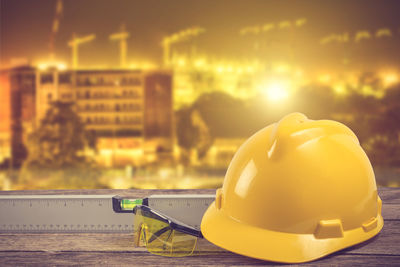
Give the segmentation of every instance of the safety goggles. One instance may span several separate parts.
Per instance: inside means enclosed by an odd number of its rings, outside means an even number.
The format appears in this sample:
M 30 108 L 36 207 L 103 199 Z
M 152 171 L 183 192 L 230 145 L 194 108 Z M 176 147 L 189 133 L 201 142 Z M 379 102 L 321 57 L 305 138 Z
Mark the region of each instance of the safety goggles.
M 134 245 L 137 247 L 144 244 L 150 253 L 163 256 L 174 257 L 181 257 L 191 255 L 196 247 L 197 240 L 199 237 L 203 237 L 200 231 L 190 226 L 186 225 L 156 211 L 147 206 L 141 205 L 136 205 L 133 209 L 133 213 L 135 214 L 134 223 Z

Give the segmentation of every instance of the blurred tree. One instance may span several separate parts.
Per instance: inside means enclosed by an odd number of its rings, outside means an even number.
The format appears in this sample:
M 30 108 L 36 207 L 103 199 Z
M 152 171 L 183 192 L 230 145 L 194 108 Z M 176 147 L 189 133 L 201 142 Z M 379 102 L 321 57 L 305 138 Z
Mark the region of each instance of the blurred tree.
M 177 130 L 178 144 L 182 149 L 182 161 L 186 166 L 189 162 L 192 151 L 196 153 L 198 158 L 201 159 L 206 155 L 208 150 L 211 146 L 213 142 L 207 125 L 204 121 L 201 115 L 197 110 L 192 107 L 185 107 L 177 112 Z
M 210 131 L 207 125 L 204 121 L 199 111 L 195 110 L 194 110 L 191 115 L 192 126 L 193 125 L 197 128 L 198 136 L 198 141 L 196 146 L 197 152 L 197 154 L 199 158 L 200 159 L 204 158 L 207 153 L 209 149 L 212 145 L 214 140 L 213 139 L 210 134 Z
M 186 144 L 187 148 L 196 148 L 200 140 L 200 130 L 193 121 L 193 117 L 200 116 L 208 128 L 211 140 L 218 138 L 247 137 L 263 127 L 281 118 L 289 112 L 302 112 L 312 119 L 331 119 L 339 121 L 350 127 L 355 132 L 374 164 L 383 165 L 400 166 L 400 88 L 391 88 L 386 92 L 386 96 L 382 99 L 373 96 L 365 95 L 357 89 L 350 90 L 344 94 L 336 94 L 332 88 L 319 86 L 311 84 L 295 91 L 290 100 L 284 103 L 278 108 L 260 96 L 245 101 L 234 98 L 227 94 L 218 92 L 203 94 L 191 106 L 179 111 L 178 134 L 180 145 Z M 193 115 L 197 110 L 199 115 Z
M 198 131 L 193 125 L 191 119 L 192 108 L 188 107 L 184 107 L 179 110 L 176 115 L 177 121 L 177 127 L 178 145 L 186 149 L 189 149 L 195 146 L 198 133 Z
M 253 116 L 249 116 L 249 111 L 254 107 L 249 107 L 245 105 L 244 101 L 235 98 L 225 93 L 219 92 L 214 92 L 201 95 L 192 105 L 193 109 L 198 110 L 201 116 L 208 127 L 211 135 L 213 138 L 220 137 L 238 137 L 247 136 L 253 127 L 253 121 Z
M 382 105 L 381 101 L 377 98 L 372 96 L 367 96 L 360 94 L 360 92 L 356 90 L 352 90 L 349 95 L 344 98 L 339 100 L 337 106 L 344 114 L 348 114 L 348 121 L 341 121 L 352 129 L 356 134 L 360 142 L 363 143 L 367 141 L 373 134 L 371 126 L 375 121 L 375 117 L 379 116 Z
M 85 134 L 88 144 L 89 147 L 97 152 L 97 135 L 95 130 L 86 130 L 85 133 L 87 134 Z
M 332 89 L 328 87 L 321 86 L 315 85 L 309 85 L 303 87 L 296 91 L 292 98 L 294 99 L 291 112 L 295 111 L 303 113 L 310 118 L 315 119 L 326 119 L 331 118 L 332 114 L 339 111 L 336 106 L 337 98 L 334 94 Z
M 385 96 L 382 100 L 383 105 L 389 107 L 393 106 L 397 106 L 400 105 L 400 85 L 398 85 L 396 86 L 391 88 L 387 90 Z
M 393 136 L 385 135 L 381 134 L 377 134 L 373 136 L 366 140 L 366 141 L 363 145 L 371 161 L 375 167 L 379 166 L 380 167 L 386 167 L 384 168 L 393 167 L 400 167 L 400 147 L 398 138 L 393 138 Z
M 382 166 L 400 166 L 400 86 L 388 90 L 385 96 L 380 102 L 380 109 L 377 110 L 372 120 L 370 120 L 369 127 L 370 138 L 365 142 L 365 146 L 370 156 L 373 163 Z
M 366 96 L 359 93 L 359 92 L 354 91 L 341 101 L 342 106 L 346 112 L 348 112 L 355 115 L 375 115 L 380 112 L 379 111 L 379 110 L 382 106 L 381 100 L 373 96 Z
M 90 146 L 93 141 L 89 139 L 83 124 L 78 116 L 74 111 L 71 103 L 53 102 L 41 122 L 39 128 L 32 133 L 28 139 L 28 157 L 23 166 L 21 174 L 21 179 L 25 182 L 29 182 L 34 183 L 38 179 L 47 179 L 47 184 L 57 184 L 57 188 L 75 188 L 96 186 L 99 173 L 94 167 L 94 162 L 84 155 L 84 150 Z
M 199 129 L 194 126 L 192 121 L 191 116 L 193 109 L 190 107 L 185 107 L 176 112 L 176 129 L 178 144 L 182 149 L 182 156 L 181 160 L 184 165 L 187 165 L 189 162 L 190 154 L 190 150 L 195 147 L 198 141 L 199 137 Z
M 79 164 L 85 160 L 81 152 L 85 147 L 86 140 L 85 136 L 84 127 L 78 116 L 72 109 L 70 104 L 56 102 L 51 105 L 37 130 L 30 135 L 29 154 L 27 161 L 27 166 L 34 166 L 58 168 L 69 167 Z

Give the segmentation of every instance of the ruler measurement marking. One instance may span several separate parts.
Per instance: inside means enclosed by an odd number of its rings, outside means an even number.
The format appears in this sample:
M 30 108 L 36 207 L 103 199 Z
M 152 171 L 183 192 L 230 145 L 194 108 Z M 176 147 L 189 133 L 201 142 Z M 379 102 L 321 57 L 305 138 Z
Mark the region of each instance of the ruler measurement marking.
M 108 232 L 131 233 L 133 228 L 133 218 L 132 214 L 115 214 L 112 209 L 112 205 L 111 195 L 95 196 L 71 196 L 67 195 L 49 196 L 0 196 L 0 214 L 9 214 L 12 218 L 7 218 L 8 216 L 0 216 L 0 232 L 67 232 Z M 123 222 L 126 227 L 118 228 L 114 225 Z M 26 212 L 29 216 L 22 216 Z

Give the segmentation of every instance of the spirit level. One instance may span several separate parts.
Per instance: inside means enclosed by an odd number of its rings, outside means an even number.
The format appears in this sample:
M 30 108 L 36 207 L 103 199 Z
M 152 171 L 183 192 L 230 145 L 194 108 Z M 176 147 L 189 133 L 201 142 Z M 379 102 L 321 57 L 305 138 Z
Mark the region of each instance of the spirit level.
M 126 199 L 112 195 L 4 195 L 0 197 L 0 233 L 131 233 L 133 230 L 133 215 L 130 211 L 133 209 L 134 205 L 140 204 L 147 205 L 167 215 L 194 227 L 199 228 L 202 216 L 210 203 L 215 199 L 214 195 L 155 195 L 142 199 Z
M 113 205 L 115 212 L 131 212 L 135 205 L 139 204 L 148 206 L 168 216 L 195 228 L 200 229 L 200 225 L 202 217 L 208 207 L 215 200 L 215 195 L 153 195 L 143 199 L 125 199 L 117 196 L 113 198 L 114 203 Z

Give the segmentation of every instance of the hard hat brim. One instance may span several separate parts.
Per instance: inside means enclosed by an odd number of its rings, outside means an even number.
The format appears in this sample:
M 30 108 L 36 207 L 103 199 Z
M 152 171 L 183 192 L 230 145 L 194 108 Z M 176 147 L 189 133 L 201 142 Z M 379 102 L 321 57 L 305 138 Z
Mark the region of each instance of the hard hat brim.
M 212 243 L 220 247 L 235 253 L 254 258 L 276 262 L 293 263 L 298 263 L 310 261 L 323 257 L 337 251 L 365 241 L 371 238 L 379 233 L 383 226 L 383 219 L 380 212 L 377 217 L 377 226 L 373 229 L 367 232 L 361 227 L 345 231 L 343 237 L 318 239 L 312 234 L 301 234 L 278 232 L 264 229 L 245 224 L 230 217 L 220 210 L 216 208 L 214 201 L 204 215 L 201 224 L 201 230 L 204 237 Z

